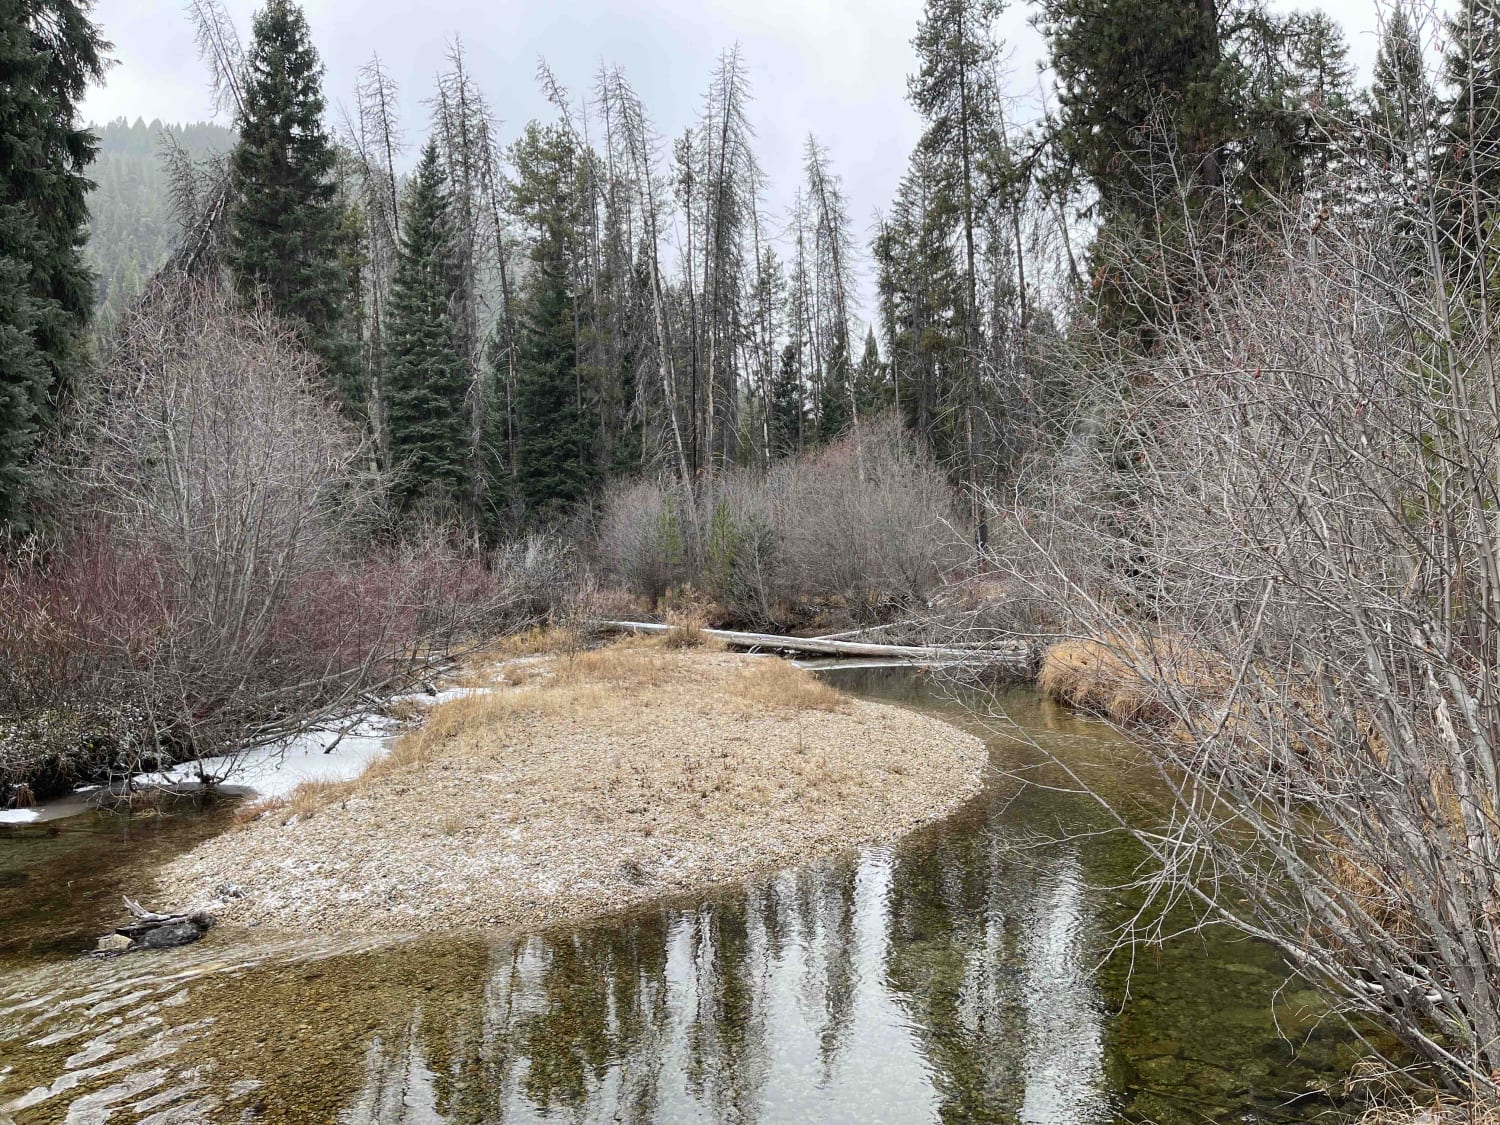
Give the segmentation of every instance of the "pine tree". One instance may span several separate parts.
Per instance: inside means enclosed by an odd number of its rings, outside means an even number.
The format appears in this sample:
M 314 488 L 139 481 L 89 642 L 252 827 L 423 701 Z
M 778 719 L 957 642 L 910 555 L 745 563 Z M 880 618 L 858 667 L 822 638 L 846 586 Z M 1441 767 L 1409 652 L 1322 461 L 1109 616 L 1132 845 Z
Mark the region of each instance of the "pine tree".
M 769 430 L 772 457 L 777 460 L 792 457 L 798 453 L 805 420 L 805 409 L 798 350 L 795 344 L 789 343 L 783 348 L 771 391 Z
M 348 233 L 334 178 L 336 152 L 323 124 L 322 68 L 302 9 L 289 0 L 270 0 L 255 18 L 243 85 L 243 106 L 237 121 L 239 140 L 231 156 L 236 195 L 232 211 L 229 267 L 242 294 L 261 301 L 297 328 L 305 344 L 323 362 L 333 386 L 352 410 L 360 406 L 357 349 L 346 322 L 357 296 L 350 291 L 347 266 Z
M 56 406 L 76 384 L 85 361 L 83 335 L 94 300 L 94 282 L 81 253 L 87 219 L 85 169 L 96 153 L 96 138 L 76 124 L 76 107 L 90 81 L 100 77 L 105 44 L 87 14 L 88 4 L 67 0 L 0 0 L 0 525 L 23 515 L 27 463 L 38 441 L 54 421 Z
M 401 238 L 388 308 L 385 335 L 385 396 L 391 460 L 398 473 L 397 502 L 408 509 L 420 496 L 450 509 L 462 499 L 467 485 L 465 397 L 469 376 L 454 347 L 450 307 L 455 284 L 452 245 L 452 223 L 445 179 L 434 142 L 428 142 L 409 188 L 402 218 Z
M 1177 174 L 1171 161 L 1180 153 L 1202 186 L 1212 189 L 1223 183 L 1223 147 L 1229 128 L 1222 85 L 1217 5 L 1210 0 L 1133 0 L 1104 4 L 1089 0 L 1043 0 L 1043 14 L 1060 107 L 1055 140 L 1060 151 L 1097 189 L 1100 207 L 1108 213 L 1149 214 Z
M 564 129 L 531 124 L 511 149 L 511 160 L 517 174 L 511 188 L 511 207 L 533 234 L 530 256 L 532 271 L 526 291 L 516 363 L 516 488 L 531 518 L 555 516 L 583 497 L 593 478 L 590 414 L 585 410 L 585 375 L 594 375 L 580 361 L 588 343 L 579 336 L 586 312 L 578 290 L 589 264 L 584 228 L 589 219 L 578 145 Z
M 1472 279 L 1476 268 L 1489 269 L 1500 197 L 1500 9 L 1490 0 L 1464 0 L 1450 24 L 1450 48 L 1444 64 L 1444 77 L 1454 92 L 1444 107 L 1444 159 L 1442 174 L 1452 185 L 1447 235 L 1462 274 Z
M 536 521 L 558 515 L 585 496 L 591 477 L 587 453 L 588 427 L 576 398 L 575 375 L 574 297 L 564 261 L 551 242 L 543 242 L 533 254 L 534 272 L 530 280 L 517 359 L 517 404 L 518 426 L 516 485 L 530 517 Z
M 873 326 L 868 331 L 854 379 L 854 398 L 861 416 L 878 414 L 894 405 L 894 398 L 886 364 L 882 361 Z

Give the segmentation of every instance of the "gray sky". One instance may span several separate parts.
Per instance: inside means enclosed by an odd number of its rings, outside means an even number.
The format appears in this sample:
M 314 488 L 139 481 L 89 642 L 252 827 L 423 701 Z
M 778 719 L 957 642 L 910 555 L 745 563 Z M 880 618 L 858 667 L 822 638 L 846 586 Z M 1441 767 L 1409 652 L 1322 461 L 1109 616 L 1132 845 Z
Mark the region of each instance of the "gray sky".
M 351 102 L 356 70 L 377 50 L 401 88 L 404 120 L 411 150 L 425 132 L 427 98 L 451 36 L 461 34 L 472 71 L 513 137 L 529 118 L 553 116 L 533 77 L 538 56 L 545 56 L 562 82 L 581 92 L 601 61 L 622 65 L 643 98 L 659 131 L 673 137 L 694 119 L 718 52 L 738 41 L 751 74 L 758 156 L 771 180 L 770 205 L 784 205 L 800 176 L 801 149 L 810 130 L 827 146 L 845 185 L 861 236 L 893 195 L 920 127 L 905 99 L 905 76 L 915 67 L 911 43 L 923 0 L 420 0 L 304 0 L 313 35 L 326 65 L 329 106 Z M 182 0 L 98 0 L 95 13 L 119 63 L 85 101 L 84 115 L 95 122 L 121 116 L 172 121 L 205 119 L 213 108 Z M 1035 103 L 1042 40 L 1028 25 L 1033 6 L 1014 3 L 998 27 L 1010 50 L 1013 91 Z M 1376 0 L 1329 0 L 1321 6 L 1345 25 L 1354 59 L 1365 72 L 1375 52 Z M 226 0 L 244 38 L 256 0 Z M 1279 1 L 1278 8 L 1307 7 Z

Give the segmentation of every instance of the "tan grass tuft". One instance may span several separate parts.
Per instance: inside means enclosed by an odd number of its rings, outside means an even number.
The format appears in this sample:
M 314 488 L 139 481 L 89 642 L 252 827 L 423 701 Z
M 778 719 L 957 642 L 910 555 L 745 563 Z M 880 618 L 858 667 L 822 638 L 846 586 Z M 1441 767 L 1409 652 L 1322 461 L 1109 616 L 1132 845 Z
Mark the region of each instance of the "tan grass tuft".
M 738 698 L 754 710 L 807 711 L 844 711 L 848 706 L 848 698 L 811 673 L 778 658 L 769 657 L 758 660 L 740 674 Z

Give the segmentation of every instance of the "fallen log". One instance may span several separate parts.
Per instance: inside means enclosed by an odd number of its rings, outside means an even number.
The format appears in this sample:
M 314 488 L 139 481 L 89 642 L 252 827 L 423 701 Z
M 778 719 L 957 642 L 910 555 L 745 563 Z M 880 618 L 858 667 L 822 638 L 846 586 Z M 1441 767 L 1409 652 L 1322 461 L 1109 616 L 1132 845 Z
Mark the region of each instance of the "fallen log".
M 705 628 L 701 632 L 733 648 L 773 652 L 803 652 L 832 656 L 924 661 L 936 663 L 982 663 L 1000 666 L 1023 674 L 1030 669 L 1032 656 L 1030 647 L 1025 641 L 999 642 L 980 649 L 964 647 L 897 645 L 818 638 L 803 638 L 729 630 Z M 671 632 L 674 627 L 659 623 L 624 621 L 601 621 L 596 624 L 607 631 L 662 635 Z

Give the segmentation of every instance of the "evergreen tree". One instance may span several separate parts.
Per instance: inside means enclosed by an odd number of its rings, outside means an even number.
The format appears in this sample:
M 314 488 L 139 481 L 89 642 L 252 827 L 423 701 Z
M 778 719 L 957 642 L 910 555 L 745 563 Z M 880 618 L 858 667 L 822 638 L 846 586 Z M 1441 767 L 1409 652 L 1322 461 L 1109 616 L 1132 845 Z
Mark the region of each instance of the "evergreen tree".
M 349 232 L 334 180 L 336 152 L 323 124 L 322 68 L 302 9 L 289 0 L 270 0 L 255 18 L 243 85 L 243 105 L 237 121 L 239 139 L 231 157 L 236 193 L 231 219 L 230 271 L 243 295 L 266 301 L 272 310 L 297 327 L 306 345 L 322 361 L 336 390 L 352 409 L 360 404 L 357 349 L 346 322 L 356 297 L 350 290 L 347 262 Z
M 842 436 L 852 423 L 851 366 L 846 333 L 835 333 L 823 374 L 818 403 L 818 439 L 823 442 L 830 442 Z
M 1453 93 L 1446 104 L 1443 123 L 1445 156 L 1442 173 L 1451 182 L 1447 237 L 1462 274 L 1472 281 L 1476 267 L 1490 268 L 1497 210 L 1500 206 L 1500 8 L 1491 0 L 1464 0 L 1450 23 L 1450 48 L 1444 63 L 1444 76 Z
M 1067 160 L 1093 184 L 1105 213 L 1149 214 L 1177 174 L 1171 160 L 1180 152 L 1201 184 L 1212 189 L 1222 183 L 1224 146 L 1229 125 L 1222 84 L 1217 4 L 1200 0 L 1128 0 L 1104 5 L 1091 0 L 1043 0 L 1043 27 L 1048 35 L 1060 110 L 1054 142 Z
M 1424 151 L 1431 137 L 1437 111 L 1435 95 L 1427 75 L 1422 48 L 1414 25 L 1404 9 L 1398 6 L 1391 14 L 1383 29 L 1374 64 L 1366 111 L 1373 154 L 1385 157 L 1391 164 L 1402 163 L 1414 153 Z
M 455 286 L 450 205 L 435 142 L 427 143 L 405 199 L 400 244 L 388 308 L 385 336 L 385 395 L 391 462 L 399 473 L 397 504 L 406 509 L 420 496 L 447 506 L 457 506 L 467 485 L 465 399 L 469 377 L 455 349 L 450 311 Z
M 89 82 L 100 77 L 105 44 L 87 14 L 88 4 L 71 0 L 0 0 L 0 524 L 17 519 L 23 512 L 26 466 L 38 440 L 52 423 L 59 402 L 77 382 L 84 363 L 83 334 L 93 303 L 95 285 L 81 253 L 87 219 L 85 169 L 96 154 L 96 138 L 76 123 L 76 108 Z
M 532 234 L 530 257 L 532 271 L 524 296 L 515 373 L 516 443 L 516 492 L 534 518 L 556 514 L 584 496 L 595 472 L 593 443 L 600 371 L 584 359 L 593 351 L 588 326 L 592 322 L 585 295 L 591 264 L 585 232 L 592 219 L 586 187 L 585 154 L 565 128 L 530 124 L 510 151 L 515 176 L 510 188 L 510 207 Z
M 805 419 L 805 409 L 798 350 L 794 343 L 788 343 L 782 350 L 779 365 L 773 381 L 771 393 L 769 433 L 772 457 L 777 460 L 795 456 L 799 451 Z
M 876 414 L 891 407 L 894 401 L 886 364 L 882 361 L 873 326 L 868 331 L 854 381 L 854 396 L 857 407 L 861 415 Z
M 555 516 L 585 496 L 591 477 L 587 452 L 589 429 L 577 401 L 575 379 L 574 296 L 564 262 L 553 243 L 544 240 L 533 253 L 534 270 L 527 293 L 517 357 L 516 391 L 518 423 L 516 486 L 532 520 Z
M 1367 163 L 1359 188 L 1376 222 L 1388 226 L 1395 237 L 1399 255 L 1412 270 L 1420 268 L 1426 257 L 1419 232 L 1425 221 L 1425 193 L 1430 190 L 1433 155 L 1437 150 L 1438 108 L 1415 28 L 1405 11 L 1397 6 L 1384 26 L 1363 111 L 1363 157 Z
M 1347 44 L 1339 25 L 1322 12 L 1293 16 L 1288 25 L 1289 66 L 1295 106 L 1301 109 L 1305 134 L 1303 161 L 1311 181 L 1327 207 L 1341 204 L 1350 184 L 1350 143 L 1353 135 L 1354 113 L 1353 68 L 1349 62 Z

